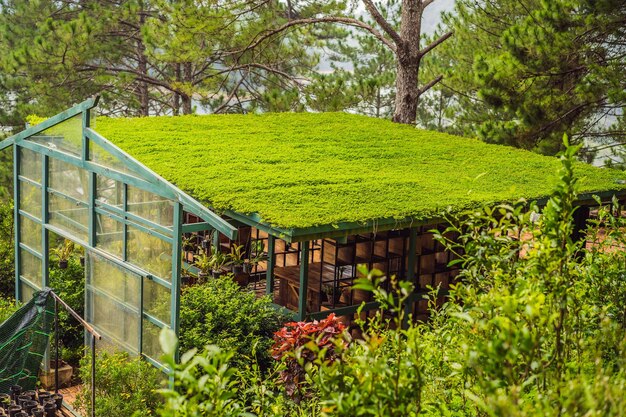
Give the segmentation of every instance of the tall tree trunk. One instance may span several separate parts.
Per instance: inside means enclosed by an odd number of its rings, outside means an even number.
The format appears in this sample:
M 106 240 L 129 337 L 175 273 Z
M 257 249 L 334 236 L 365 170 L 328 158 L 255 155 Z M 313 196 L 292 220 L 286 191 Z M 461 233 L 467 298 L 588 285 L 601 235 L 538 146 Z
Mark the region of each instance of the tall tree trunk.
M 183 114 L 192 114 L 192 99 L 191 94 L 186 93 L 181 95 L 182 101 L 182 106 Z M 192 75 L 192 66 L 191 62 L 187 62 L 183 64 L 184 74 L 184 80 L 186 85 L 191 87 Z
M 139 91 L 138 91 L 140 106 L 140 114 L 143 116 L 149 116 L 149 95 L 148 84 L 144 81 L 139 82 Z M 145 53 L 145 46 L 140 36 L 137 42 L 138 64 L 138 72 L 147 77 L 147 59 Z M 143 27 L 145 20 L 145 13 L 141 12 L 140 14 L 139 21 L 140 27 Z M 143 3 L 141 6 L 143 12 Z
M 173 95 L 173 102 L 172 106 L 173 110 L 173 115 L 177 117 L 180 113 L 180 95 L 178 91 L 176 91 Z M 179 63 L 175 63 L 174 66 L 175 73 L 175 77 L 177 84 L 180 84 L 181 80 L 181 64 Z
M 421 21 L 423 10 L 422 2 L 414 0 L 403 0 L 402 5 L 401 14 L 400 35 L 402 42 L 397 49 L 397 67 L 396 88 L 395 109 L 393 119 L 396 123 L 415 124 L 419 95 L 418 75 L 421 57 L 420 50 Z

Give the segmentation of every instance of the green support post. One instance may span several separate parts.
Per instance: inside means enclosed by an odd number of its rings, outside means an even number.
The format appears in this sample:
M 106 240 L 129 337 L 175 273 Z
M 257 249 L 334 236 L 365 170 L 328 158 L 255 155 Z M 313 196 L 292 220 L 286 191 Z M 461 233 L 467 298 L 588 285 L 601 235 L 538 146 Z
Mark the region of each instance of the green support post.
M 88 202 L 89 206 L 89 217 L 88 240 L 89 246 L 94 247 L 96 246 L 96 239 L 97 235 L 96 231 L 97 217 L 95 210 L 96 206 L 97 190 L 97 180 L 96 173 L 92 171 L 89 171 L 89 198 Z M 89 150 L 90 146 L 90 141 L 87 137 L 86 132 L 90 125 L 90 109 L 85 109 L 82 113 L 82 161 L 89 161 L 90 154 Z
M 20 201 L 19 172 L 20 163 L 19 150 L 17 145 L 13 145 L 13 152 L 14 164 L 13 168 L 14 190 L 14 225 L 15 269 L 15 288 L 16 300 L 17 302 L 21 301 L 20 274 L 21 276 L 20 259 L 20 248 L 19 244 L 21 240 L 20 225 L 20 217 L 19 213 L 20 207 Z
M 407 267 L 407 272 L 406 279 L 414 284 L 416 284 L 417 279 L 415 271 L 416 261 L 417 232 L 417 228 L 411 228 L 409 232 L 408 258 Z M 402 325 L 405 329 L 408 325 L 408 321 L 412 306 L 413 302 L 408 300 L 404 304 L 404 317 Z
M 179 335 L 179 323 L 180 303 L 181 281 L 182 255 L 182 230 L 184 217 L 183 212 L 183 205 L 180 203 L 176 203 L 174 210 L 173 235 L 172 256 L 172 277 L 171 300 L 171 327 L 177 336 Z M 176 352 L 176 360 L 178 360 L 179 352 Z
M 305 241 L 307 242 L 302 242 L 300 254 L 300 265 L 299 288 L 299 298 L 298 303 L 299 307 L 298 312 L 298 320 L 301 321 L 305 320 L 307 314 L 306 307 L 307 309 L 308 281 L 309 259 L 309 253 L 310 241 Z
M 48 195 L 47 191 L 49 183 L 49 157 L 45 155 L 41 155 L 42 159 L 42 180 L 41 184 L 42 188 L 42 195 L 41 199 L 42 203 L 41 210 L 42 238 L 42 245 L 41 249 L 42 261 L 42 288 L 46 288 L 49 284 L 49 231 L 45 226 L 49 220 L 48 199 Z
M 272 235 L 268 235 L 268 250 L 267 248 L 268 255 L 267 263 L 266 280 L 266 294 L 272 295 L 274 290 L 274 278 L 275 256 L 275 237 Z
M 406 280 L 415 283 L 416 281 L 415 267 L 416 263 L 416 257 L 417 235 L 417 228 L 411 228 L 409 232 L 408 258 Z
M 215 251 L 216 252 L 221 252 L 220 236 L 220 232 L 218 230 L 214 230 L 212 236 L 213 240 L 212 244 Z

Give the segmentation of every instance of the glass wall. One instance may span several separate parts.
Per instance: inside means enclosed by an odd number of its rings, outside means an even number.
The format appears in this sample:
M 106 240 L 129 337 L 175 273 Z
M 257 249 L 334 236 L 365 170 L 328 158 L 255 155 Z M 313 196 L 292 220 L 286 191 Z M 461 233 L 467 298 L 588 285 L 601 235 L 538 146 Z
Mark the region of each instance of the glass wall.
M 21 301 L 25 302 L 31 299 L 34 292 L 43 287 L 43 274 L 42 255 L 43 251 L 42 238 L 42 180 L 43 170 L 42 165 L 43 155 L 25 148 L 18 148 L 18 158 L 20 162 L 16 168 L 19 174 L 17 179 L 17 183 L 19 199 L 16 204 L 19 210 L 17 217 L 18 234 L 20 238 L 19 245 L 16 255 L 18 260 L 19 272 L 18 294 Z
M 16 203 L 17 249 L 19 279 L 17 285 L 21 300 L 26 301 L 47 282 L 44 259 L 48 257 L 48 248 L 44 238 L 50 230 L 83 246 L 86 252 L 86 287 L 85 296 L 86 318 L 102 335 L 106 342 L 122 347 L 132 353 L 145 355 L 155 364 L 161 355 L 158 339 L 162 327 L 176 327 L 177 314 L 173 315 L 173 294 L 179 290 L 177 252 L 180 245 L 180 230 L 174 228 L 175 219 L 182 218 L 182 209 L 179 203 L 159 195 L 159 187 L 151 185 L 150 181 L 128 168 L 124 161 L 84 136 L 83 119 L 89 112 L 84 112 L 17 144 L 18 162 L 14 165 L 19 199 Z M 89 153 L 82 147 L 89 142 Z

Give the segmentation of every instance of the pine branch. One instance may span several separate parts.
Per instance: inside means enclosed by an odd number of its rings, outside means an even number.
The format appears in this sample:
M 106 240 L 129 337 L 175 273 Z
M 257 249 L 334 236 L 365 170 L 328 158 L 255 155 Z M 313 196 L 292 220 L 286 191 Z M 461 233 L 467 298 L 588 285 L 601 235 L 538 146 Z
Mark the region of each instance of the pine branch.
M 293 27 L 319 23 L 337 23 L 353 27 L 357 27 L 365 30 L 369 32 L 373 35 L 385 45 L 395 52 L 396 50 L 396 45 L 375 28 L 360 20 L 353 18 L 337 16 L 326 16 L 328 17 L 308 18 L 292 20 L 274 29 L 267 31 L 243 49 L 234 52 L 231 54 L 241 54 L 255 48 L 266 40 L 286 30 Z
M 425 55 L 432 50 L 452 36 L 454 32 L 451 31 L 446 33 L 428 45 L 420 51 L 420 56 L 424 56 Z
M 429 82 L 420 88 L 419 87 L 418 93 L 418 97 L 420 96 L 424 93 L 443 80 L 443 75 L 439 75 L 439 76 Z
M 403 41 L 399 34 L 395 30 L 389 23 L 382 15 L 371 0 L 362 0 L 365 6 L 369 13 L 376 22 L 393 41 L 398 46 L 402 45 Z

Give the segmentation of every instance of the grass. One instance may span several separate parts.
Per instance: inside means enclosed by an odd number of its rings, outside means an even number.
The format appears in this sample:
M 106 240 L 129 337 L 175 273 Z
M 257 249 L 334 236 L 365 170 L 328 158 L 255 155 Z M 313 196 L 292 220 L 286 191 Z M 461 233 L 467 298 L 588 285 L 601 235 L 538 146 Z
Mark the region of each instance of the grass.
M 95 128 L 101 134 L 144 164 L 200 201 L 218 211 L 229 209 L 245 214 L 257 213 L 266 223 L 282 228 L 299 228 L 379 219 L 413 217 L 421 220 L 433 217 L 448 207 L 458 211 L 486 203 L 540 198 L 549 195 L 555 184 L 560 163 L 557 159 L 509 147 L 487 144 L 480 141 L 417 129 L 383 120 L 341 113 L 309 114 L 282 113 L 257 115 L 226 115 L 132 118 L 98 118 Z M 595 192 L 626 188 L 616 180 L 626 178 L 622 171 L 597 168 L 581 163 L 577 167 L 582 192 Z

